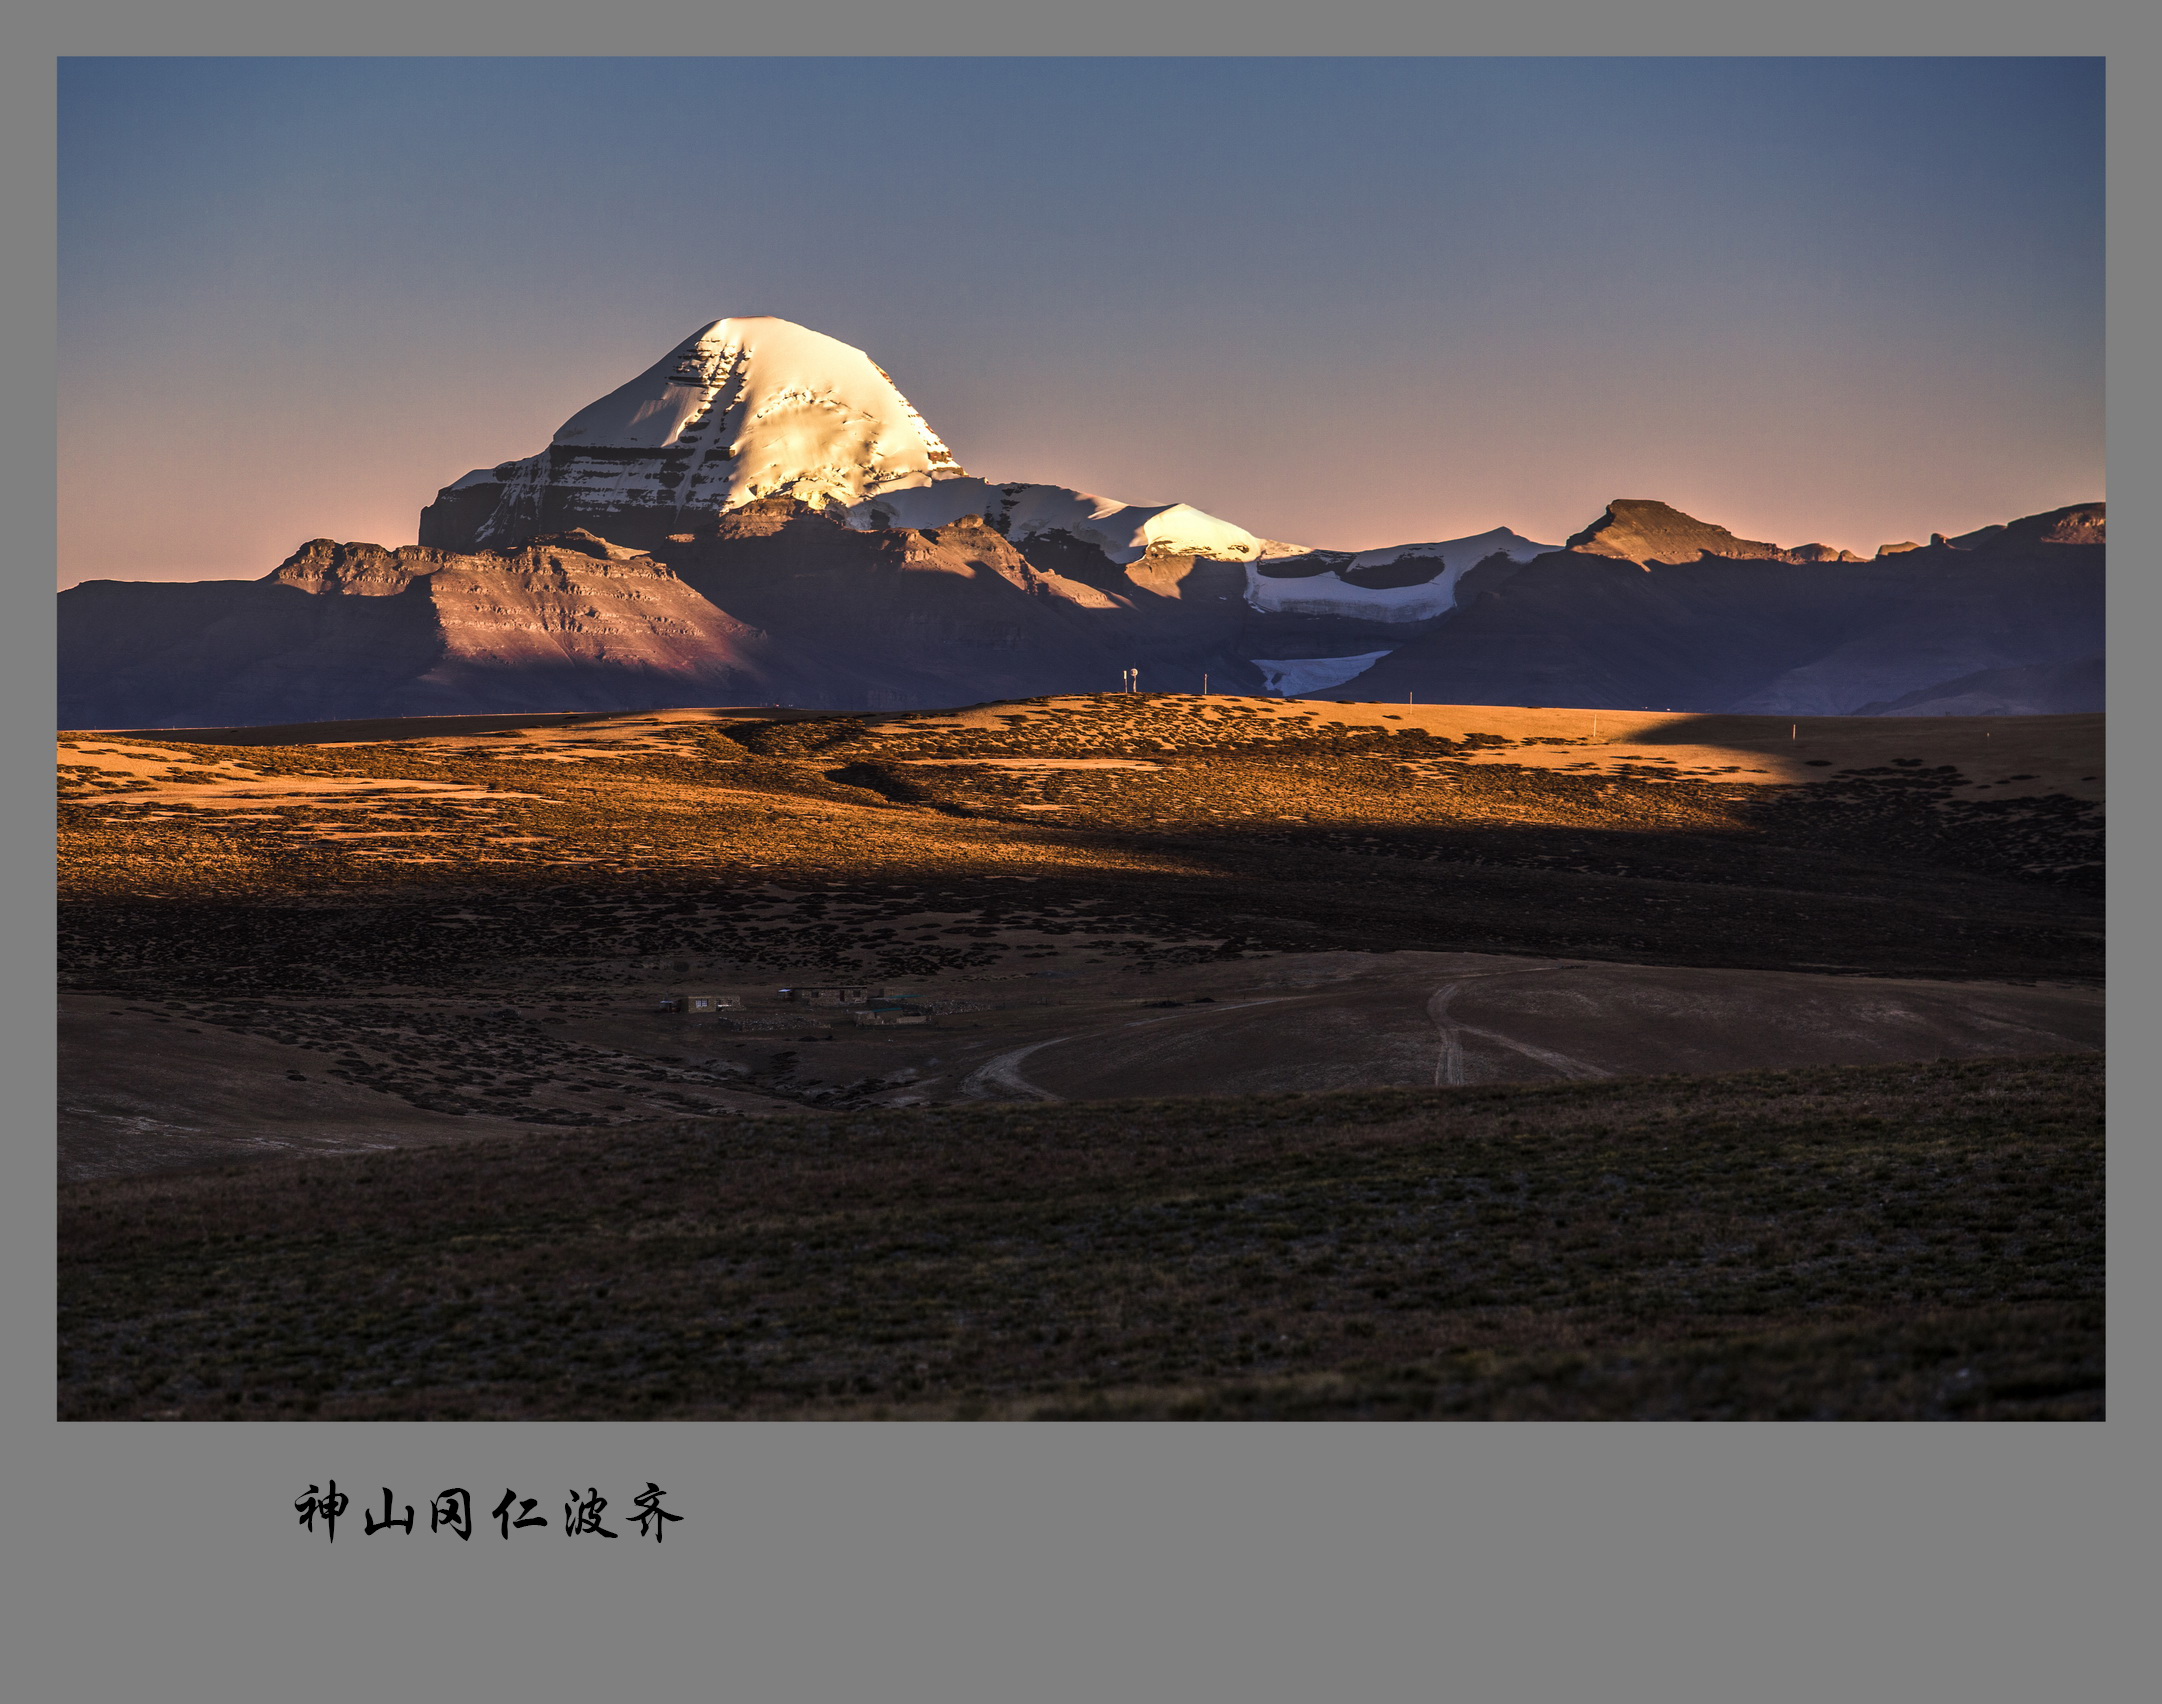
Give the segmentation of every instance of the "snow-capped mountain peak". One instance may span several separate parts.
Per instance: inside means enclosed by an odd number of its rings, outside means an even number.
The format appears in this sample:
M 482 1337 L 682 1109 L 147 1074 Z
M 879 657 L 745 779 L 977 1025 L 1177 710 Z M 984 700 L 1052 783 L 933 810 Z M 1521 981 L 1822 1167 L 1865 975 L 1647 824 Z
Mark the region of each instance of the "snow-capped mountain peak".
M 1123 565 L 1151 552 L 1251 561 L 1299 552 L 1184 504 L 1140 505 L 1049 484 L 995 483 L 967 475 L 936 431 L 865 352 L 799 324 L 768 316 L 718 318 L 687 337 L 639 375 L 570 416 L 541 454 L 473 471 L 442 491 L 422 517 L 422 543 L 454 550 L 500 546 L 569 526 L 586 526 L 611 539 L 656 549 L 663 538 L 699 528 L 699 519 L 778 495 L 844 513 L 855 528 L 936 528 L 975 514 L 1015 540 L 1061 531 Z
M 964 476 L 946 445 L 876 363 L 861 350 L 787 320 L 762 316 L 721 318 L 700 328 L 637 377 L 576 413 L 555 433 L 552 445 L 571 450 L 687 451 L 695 457 L 699 503 L 723 509 L 775 494 L 848 505 L 880 491 Z

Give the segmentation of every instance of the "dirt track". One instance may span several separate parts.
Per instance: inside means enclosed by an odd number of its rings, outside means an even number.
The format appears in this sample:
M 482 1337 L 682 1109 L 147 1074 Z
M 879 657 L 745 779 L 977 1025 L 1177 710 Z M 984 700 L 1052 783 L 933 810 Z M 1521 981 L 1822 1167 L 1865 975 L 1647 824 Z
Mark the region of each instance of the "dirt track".
M 767 710 L 441 719 L 181 739 L 112 734 L 63 737 L 64 1163 L 73 1174 L 161 1168 L 224 1154 L 440 1141 L 486 1130 L 985 1099 L 1068 1099 L 1521 1082 L 2081 1050 L 2100 1046 L 2102 717 L 1801 720 L 1106 694 L 927 714 L 821 717 Z M 865 1029 L 777 1001 L 776 986 L 810 976 L 883 985 L 939 1014 L 932 1026 Z M 657 995 L 691 981 L 747 1000 L 731 1024 L 659 1023 Z
M 976 1062 L 960 1084 L 959 1097 L 1079 1100 L 1169 1095 L 1538 1081 L 2074 1051 L 2102 1046 L 2103 997 L 2095 990 L 1527 960 L 1468 954 L 1298 955 L 1256 966 L 1165 970 L 1147 979 L 1158 998 L 1209 998 L 1161 1016 L 1129 1017 L 1082 990 L 1041 1018 L 1001 1013 L 999 1040 L 972 1041 L 955 1051 Z M 1308 984 L 1300 993 L 1241 1000 L 1232 996 L 1259 978 L 1263 985 Z M 1056 1034 L 1024 1041 L 1016 1031 L 1055 1029 Z M 1084 1030 L 1071 1021 L 1084 1012 L 1099 1020 Z

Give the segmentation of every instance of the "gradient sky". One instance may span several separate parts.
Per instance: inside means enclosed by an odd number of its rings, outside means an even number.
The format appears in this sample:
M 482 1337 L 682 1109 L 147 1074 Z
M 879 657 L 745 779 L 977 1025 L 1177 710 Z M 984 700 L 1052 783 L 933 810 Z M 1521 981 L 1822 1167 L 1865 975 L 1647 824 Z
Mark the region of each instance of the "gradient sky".
M 2103 77 L 2101 60 L 70 60 L 60 74 L 60 579 L 261 577 L 308 537 L 412 543 L 420 507 L 467 470 L 539 450 L 562 421 L 716 316 L 774 313 L 868 350 L 975 473 L 1075 486 L 1135 502 L 1185 501 L 1265 535 L 1342 549 L 1457 536 L 1500 525 L 1557 542 L 1618 496 L 1660 498 L 1747 536 L 1871 549 L 2103 495 Z

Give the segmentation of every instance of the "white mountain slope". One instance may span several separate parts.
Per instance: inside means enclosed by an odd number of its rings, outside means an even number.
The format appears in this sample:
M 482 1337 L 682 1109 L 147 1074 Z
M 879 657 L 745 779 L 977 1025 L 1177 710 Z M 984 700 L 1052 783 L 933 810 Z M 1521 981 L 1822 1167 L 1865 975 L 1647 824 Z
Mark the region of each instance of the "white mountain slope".
M 577 413 L 558 430 L 552 443 L 577 448 L 659 449 L 691 444 L 702 457 L 681 495 L 683 502 L 726 507 L 777 494 L 850 503 L 873 491 L 963 475 L 949 450 L 882 370 L 862 351 L 792 322 L 770 317 L 722 318 L 703 327 L 638 377 Z
M 1302 554 L 1305 547 L 1257 537 L 1244 529 L 1185 504 L 1141 505 L 1047 484 L 996 484 L 977 478 L 955 478 L 907 489 L 891 489 L 850 509 L 849 524 L 863 528 L 896 526 L 929 529 L 975 513 L 1017 542 L 1035 534 L 1061 530 L 1098 549 L 1113 562 L 1125 565 L 1149 553 L 1198 555 L 1239 562 Z
M 1348 656 L 1286 659 L 1249 659 L 1261 671 L 1267 692 L 1281 697 L 1296 698 L 1339 685 L 1363 673 L 1392 652 L 1381 650 Z
M 719 319 L 699 329 L 643 373 L 570 417 L 541 455 L 470 472 L 439 497 L 497 487 L 501 501 L 471 542 L 492 542 L 525 525 L 626 511 L 718 511 L 777 494 L 844 507 L 880 491 L 966 477 L 949 449 L 866 353 L 792 322 L 763 316 Z
M 1355 554 L 1310 552 L 1293 561 L 1248 563 L 1246 599 L 1250 607 L 1261 613 L 1343 617 L 1388 623 L 1429 621 L 1454 607 L 1456 585 L 1468 568 L 1498 553 L 1522 563 L 1559 547 L 1531 541 L 1504 527 L 1457 539 L 1389 547 Z

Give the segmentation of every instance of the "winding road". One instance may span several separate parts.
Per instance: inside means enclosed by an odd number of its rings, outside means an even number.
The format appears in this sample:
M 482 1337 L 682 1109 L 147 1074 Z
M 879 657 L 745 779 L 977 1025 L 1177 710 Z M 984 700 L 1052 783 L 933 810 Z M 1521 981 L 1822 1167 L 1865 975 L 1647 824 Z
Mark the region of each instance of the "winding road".
M 1062 1098 L 1031 1083 L 1017 1070 L 1020 1062 L 1032 1053 L 1076 1039 L 1068 1036 L 1033 1043 L 995 1055 L 963 1080 L 958 1092 L 961 1099 L 988 1099 L 999 1089 L 1036 1101 L 1057 1102 Z M 1207 1011 L 1184 1011 L 1157 1018 L 1125 1021 L 1119 1028 L 1140 1027 L 1192 1017 L 1216 1017 L 1236 1010 L 1310 996 L 1280 996 L 1218 1005 Z M 1091 1032 L 1091 1037 L 1112 1033 L 1107 1029 Z
M 1711 971 L 1564 961 L 1484 968 L 1477 955 L 1451 956 L 1396 977 L 1335 979 L 1311 992 L 1187 1004 L 1133 1018 L 1115 1010 L 1064 1014 L 1081 1029 L 1016 1046 L 988 1037 L 979 1045 L 1001 1049 L 960 1079 L 958 1099 L 1057 1102 L 1064 1099 L 1428 1082 L 1436 1089 L 1506 1081 L 1586 1082 L 1638 1071 L 1690 1072 L 2088 1048 L 2100 1045 L 2098 996 L 2021 989 L 1862 984 L 1843 978 Z M 1043 1068 L 1068 1094 L 1042 1087 L 1028 1075 L 1035 1054 L 1064 1045 L 1083 1049 Z M 1211 1022 L 1274 1003 L 1304 1008 L 1240 1024 Z M 1498 978 L 1551 976 L 1577 972 L 1568 982 L 1483 989 Z M 1597 1061 L 1549 1045 L 1560 1041 L 1588 1048 Z M 1478 1022 L 1458 1015 L 1468 992 Z
M 1469 983 L 1501 976 L 1532 975 L 1579 968 L 1573 965 L 1550 965 L 1483 973 L 1442 984 L 1428 998 L 1426 1010 L 1437 1031 L 1440 1047 L 1433 1080 L 1436 1087 L 1468 1084 L 1462 1037 L 1474 1036 L 1518 1052 L 1552 1068 L 1565 1079 L 1585 1080 L 1609 1077 L 1614 1073 L 1567 1055 L 1478 1026 L 1462 1024 L 1449 1017 L 1447 1008 Z
M 1068 1036 L 1029 1044 L 994 1056 L 964 1079 L 958 1092 L 961 1099 L 992 1099 L 995 1090 L 1002 1089 L 1025 1098 L 1054 1103 L 1062 1099 L 1030 1083 L 1018 1073 L 1018 1064 L 1027 1056 L 1043 1048 L 1059 1045 L 1075 1038 Z

